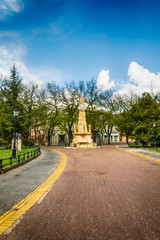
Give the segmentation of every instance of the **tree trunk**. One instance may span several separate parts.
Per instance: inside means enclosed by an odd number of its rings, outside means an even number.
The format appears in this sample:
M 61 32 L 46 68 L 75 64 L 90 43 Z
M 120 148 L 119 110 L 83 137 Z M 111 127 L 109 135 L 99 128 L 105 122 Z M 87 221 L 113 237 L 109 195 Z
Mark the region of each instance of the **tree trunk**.
M 48 133 L 48 146 L 50 146 L 50 143 L 51 137 L 50 133 Z
M 126 134 L 126 142 L 128 145 L 128 136 Z
M 68 126 L 68 133 L 69 143 L 69 147 L 72 142 L 72 126 Z
M 72 132 L 69 132 L 68 137 L 69 135 L 69 147 L 72 142 Z
M 110 144 L 110 136 L 111 136 L 109 132 L 108 134 L 108 144 Z
M 101 141 L 103 144 L 104 140 L 104 134 L 102 130 L 101 135 Z

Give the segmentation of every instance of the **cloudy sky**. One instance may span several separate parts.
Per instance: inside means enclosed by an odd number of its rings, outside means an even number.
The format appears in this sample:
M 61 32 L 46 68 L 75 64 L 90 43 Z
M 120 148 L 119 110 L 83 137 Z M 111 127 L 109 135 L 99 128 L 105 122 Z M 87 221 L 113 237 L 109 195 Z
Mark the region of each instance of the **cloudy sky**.
M 160 91 L 160 33 L 160 0 L 56 0 L 0 0 L 0 74 L 4 76 L 8 74 L 11 67 L 14 61 L 24 82 L 33 81 L 39 83 L 45 83 L 53 81 L 61 85 L 66 82 L 83 80 L 87 81 L 94 77 L 97 81 L 97 86 L 102 90 L 111 89 L 120 93 L 128 93 L 131 91 L 138 93 L 145 91 L 151 91 L 151 85 L 154 91 Z

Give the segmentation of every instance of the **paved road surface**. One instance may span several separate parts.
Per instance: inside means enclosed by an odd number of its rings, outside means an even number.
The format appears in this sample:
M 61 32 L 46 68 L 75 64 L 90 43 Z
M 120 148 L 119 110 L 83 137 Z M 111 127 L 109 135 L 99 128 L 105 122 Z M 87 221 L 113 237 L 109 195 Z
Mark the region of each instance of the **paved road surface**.
M 37 187 L 56 169 L 61 159 L 61 156 L 57 153 L 50 150 L 44 149 L 39 157 L 24 165 L 12 171 L 2 175 L 0 175 L 0 216 L 10 209 L 19 202 Z
M 63 173 L 53 187 L 40 204 L 36 204 L 25 214 L 17 225 L 9 232 L 0 236 L 0 240 L 91 240 L 105 239 L 108 240 L 160 240 L 160 163 L 116 149 L 112 146 L 103 146 L 99 149 L 74 149 L 56 148 L 60 151 L 66 153 L 68 161 L 67 165 Z

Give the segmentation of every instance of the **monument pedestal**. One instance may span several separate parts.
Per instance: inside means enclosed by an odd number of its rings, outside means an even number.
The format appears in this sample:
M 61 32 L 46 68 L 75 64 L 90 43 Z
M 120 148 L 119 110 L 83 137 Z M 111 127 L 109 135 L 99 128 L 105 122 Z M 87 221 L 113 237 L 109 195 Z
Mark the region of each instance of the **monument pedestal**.
M 92 142 L 91 135 L 92 135 L 91 133 L 85 134 L 75 133 L 74 135 L 73 133 L 74 139 L 72 143 L 71 142 L 71 147 L 84 148 L 92 148 L 97 146 L 97 144 Z

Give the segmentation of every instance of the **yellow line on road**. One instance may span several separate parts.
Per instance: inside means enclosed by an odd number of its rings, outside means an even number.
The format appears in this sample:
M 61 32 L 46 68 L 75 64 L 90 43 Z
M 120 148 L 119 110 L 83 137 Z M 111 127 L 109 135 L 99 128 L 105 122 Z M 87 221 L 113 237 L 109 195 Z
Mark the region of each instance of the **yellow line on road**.
M 61 155 L 61 161 L 60 163 L 54 172 L 38 187 L 31 193 L 25 198 L 17 204 L 10 210 L 8 211 L 0 217 L 0 235 L 3 233 L 10 227 L 28 210 L 43 196 L 54 183 L 56 181 L 63 171 L 66 165 L 67 161 L 66 155 L 58 151 L 54 151 Z
M 116 148 L 116 149 L 127 152 L 132 154 L 137 155 L 141 157 L 142 157 L 158 162 L 160 162 L 160 160 L 150 157 L 146 156 L 142 154 L 136 153 L 131 151 L 125 150 L 121 148 L 120 149 L 118 145 L 114 147 Z

